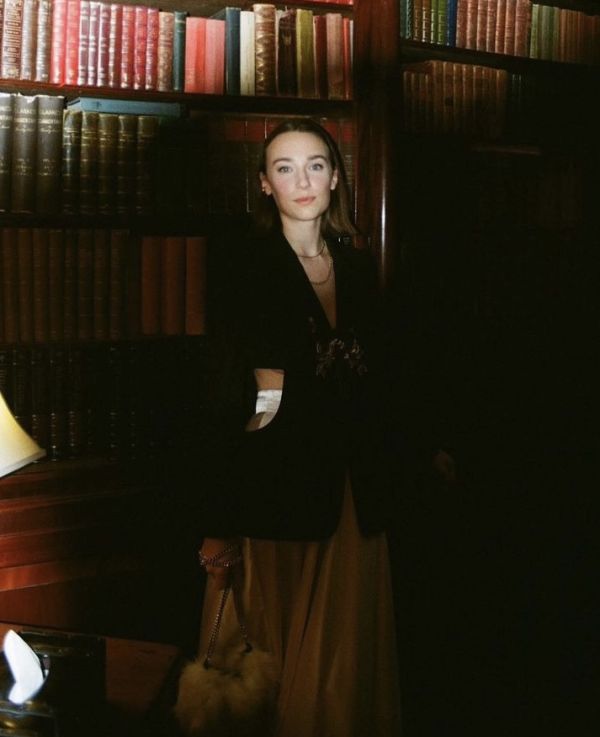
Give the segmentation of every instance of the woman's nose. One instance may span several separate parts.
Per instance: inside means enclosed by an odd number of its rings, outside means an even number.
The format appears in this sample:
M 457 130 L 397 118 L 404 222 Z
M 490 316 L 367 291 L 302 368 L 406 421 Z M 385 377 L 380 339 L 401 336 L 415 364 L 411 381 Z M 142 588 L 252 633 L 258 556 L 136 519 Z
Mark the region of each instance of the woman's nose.
M 308 172 L 302 169 L 298 170 L 298 177 L 297 182 L 299 187 L 305 187 L 309 186 L 310 182 Z

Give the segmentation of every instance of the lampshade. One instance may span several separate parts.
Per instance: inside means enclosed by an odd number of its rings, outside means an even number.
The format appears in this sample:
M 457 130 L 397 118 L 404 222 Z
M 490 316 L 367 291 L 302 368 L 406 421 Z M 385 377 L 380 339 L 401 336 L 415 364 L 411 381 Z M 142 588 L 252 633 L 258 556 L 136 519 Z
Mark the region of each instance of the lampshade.
M 21 427 L 13 416 L 1 394 L 0 395 L 0 478 L 44 456 L 45 452 L 36 443 Z

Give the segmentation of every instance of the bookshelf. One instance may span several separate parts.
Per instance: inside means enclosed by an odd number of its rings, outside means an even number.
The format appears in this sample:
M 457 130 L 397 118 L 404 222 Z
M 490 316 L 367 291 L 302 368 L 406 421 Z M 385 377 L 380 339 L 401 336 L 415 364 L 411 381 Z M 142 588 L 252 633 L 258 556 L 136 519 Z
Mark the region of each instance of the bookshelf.
M 64 116 L 54 170 L 60 204 L 45 208 L 5 205 L 0 213 L 2 322 L 0 333 L 0 387 L 20 420 L 48 451 L 48 459 L 0 483 L 3 524 L 0 530 L 0 597 L 5 619 L 147 637 L 179 637 L 168 625 L 172 604 L 159 605 L 154 630 L 140 609 L 142 601 L 155 609 L 153 586 L 160 586 L 155 568 L 172 577 L 172 601 L 200 594 L 200 585 L 181 557 L 169 568 L 187 541 L 176 540 L 178 495 L 189 492 L 167 470 L 177 467 L 177 453 L 196 454 L 199 475 L 211 438 L 204 407 L 212 376 L 206 359 L 210 316 L 211 266 L 221 258 L 217 248 L 224 237 L 247 226 L 253 198 L 250 186 L 256 150 L 269 127 L 286 115 L 308 115 L 321 120 L 338 138 L 350 170 L 354 169 L 354 104 L 347 87 L 343 97 L 328 97 L 318 85 L 311 96 L 272 94 L 242 95 L 115 87 L 27 80 L 6 74 L 0 81 L 0 96 L 63 99 L 65 110 L 78 98 L 172 104 L 183 110 L 168 134 L 163 157 L 153 170 L 166 198 L 145 209 L 119 203 L 117 170 L 110 169 L 113 187 L 98 185 L 91 208 L 81 206 L 82 186 L 77 207 L 65 208 Z M 181 326 L 182 270 L 188 268 L 189 243 L 201 238 L 201 279 L 196 286 L 196 327 Z M 297 1 L 274 6 L 354 20 L 352 2 Z M 193 17 L 209 18 L 227 5 L 217 0 L 168 0 L 159 4 L 162 12 L 182 11 Z M 124 602 L 113 611 L 100 600 L 120 590 Z M 54 255 L 68 272 L 50 271 L 51 251 Z M 193 156 L 174 138 L 199 144 Z M 133 0 L 129 7 L 158 7 L 158 2 Z M 183 177 L 172 161 L 191 160 Z M 186 622 L 177 630 L 190 634 L 197 622 Z M 251 11 L 252 2 L 235 2 L 229 5 Z M 126 611 L 139 595 L 138 615 Z M 168 298 L 166 276 L 177 293 Z M 252 149 L 244 136 L 252 129 Z M 188 602 L 179 609 L 191 612 Z

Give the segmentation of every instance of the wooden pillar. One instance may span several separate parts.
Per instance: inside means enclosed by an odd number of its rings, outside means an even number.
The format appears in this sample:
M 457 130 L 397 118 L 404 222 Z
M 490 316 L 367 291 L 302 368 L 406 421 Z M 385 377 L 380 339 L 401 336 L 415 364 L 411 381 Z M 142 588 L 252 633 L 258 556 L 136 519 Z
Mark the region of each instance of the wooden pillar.
M 356 168 L 358 227 L 377 258 L 381 285 L 384 289 L 388 287 L 393 274 L 394 252 L 398 242 L 395 218 L 395 188 L 393 133 L 397 126 L 401 90 L 398 71 L 399 19 L 399 0 L 355 0 L 354 92 L 357 132 Z

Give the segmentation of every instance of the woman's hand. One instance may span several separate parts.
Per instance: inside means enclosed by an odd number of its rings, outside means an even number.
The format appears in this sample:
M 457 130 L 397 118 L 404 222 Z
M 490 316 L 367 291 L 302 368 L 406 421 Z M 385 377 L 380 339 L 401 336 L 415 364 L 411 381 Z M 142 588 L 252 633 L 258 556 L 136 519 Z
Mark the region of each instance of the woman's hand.
M 201 562 L 205 569 L 207 574 L 214 580 L 217 590 L 222 590 L 229 584 L 233 566 L 237 566 L 241 565 L 241 541 L 237 538 L 205 538 L 200 550 L 200 556 Z M 215 562 L 202 563 L 202 560 Z

